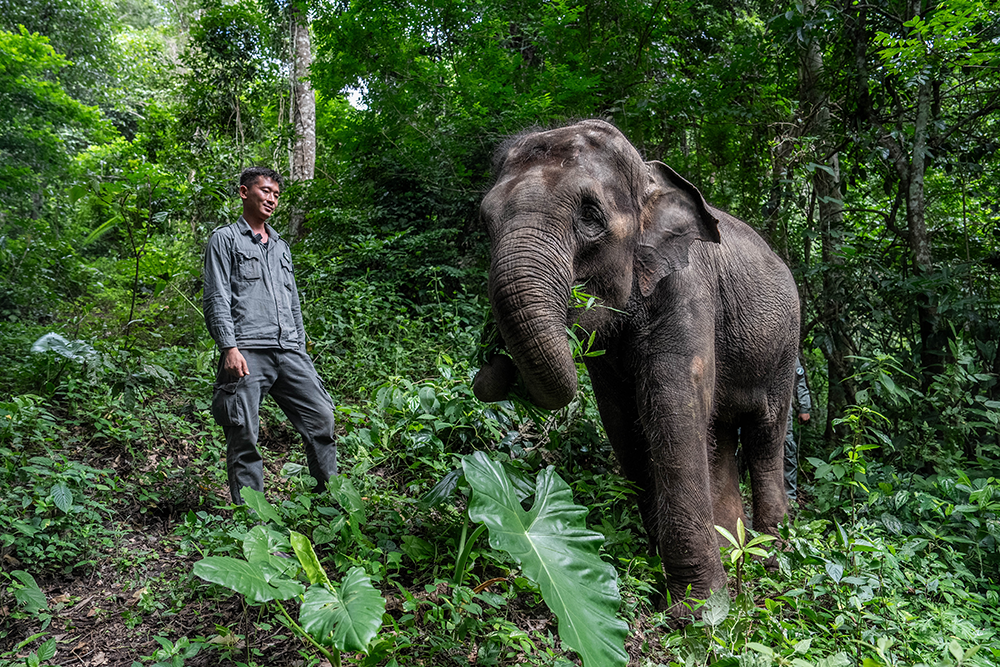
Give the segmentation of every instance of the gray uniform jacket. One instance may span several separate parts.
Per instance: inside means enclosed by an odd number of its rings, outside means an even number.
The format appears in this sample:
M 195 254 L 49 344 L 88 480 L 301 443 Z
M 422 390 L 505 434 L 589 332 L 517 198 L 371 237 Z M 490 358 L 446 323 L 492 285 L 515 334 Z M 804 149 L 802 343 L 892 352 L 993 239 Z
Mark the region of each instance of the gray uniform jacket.
M 801 364 L 797 364 L 796 370 L 795 399 L 799 408 L 798 414 L 809 413 L 811 410 L 811 398 L 806 379 L 804 369 Z
M 289 245 L 268 225 L 268 244 L 255 243 L 249 226 L 242 216 L 235 223 L 216 229 L 209 240 L 205 253 L 203 307 L 208 331 L 221 350 L 232 347 L 251 348 L 304 349 L 306 341 Z

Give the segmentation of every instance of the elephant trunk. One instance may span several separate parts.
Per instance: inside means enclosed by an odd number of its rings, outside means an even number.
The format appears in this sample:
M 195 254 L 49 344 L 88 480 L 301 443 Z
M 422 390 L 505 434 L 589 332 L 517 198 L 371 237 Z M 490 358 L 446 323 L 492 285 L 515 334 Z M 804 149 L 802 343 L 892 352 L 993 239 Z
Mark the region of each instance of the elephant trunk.
M 571 266 L 564 258 L 572 255 L 559 249 L 559 241 L 554 238 L 541 238 L 536 226 L 525 225 L 495 242 L 489 282 L 489 294 L 495 318 L 507 348 L 520 372 L 533 403 L 542 408 L 553 410 L 565 407 L 575 395 L 577 388 L 577 372 L 567 340 L 567 306 L 570 293 Z

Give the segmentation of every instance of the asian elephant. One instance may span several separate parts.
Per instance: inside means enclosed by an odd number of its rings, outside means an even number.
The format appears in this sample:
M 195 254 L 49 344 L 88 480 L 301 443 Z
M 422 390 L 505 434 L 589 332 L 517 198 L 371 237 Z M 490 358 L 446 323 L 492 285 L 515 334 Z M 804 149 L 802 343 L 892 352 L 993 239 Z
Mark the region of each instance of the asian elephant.
M 496 356 L 479 371 L 473 383 L 477 397 L 488 402 L 504 399 L 518 372 L 534 404 L 551 410 L 566 406 L 577 391 L 577 377 L 566 329 L 576 324 L 597 336 L 593 348 L 606 350 L 604 355 L 585 358 L 604 426 L 623 472 L 639 488 L 639 509 L 652 546 L 660 553 L 674 614 L 680 618 L 685 597 L 704 598 L 726 586 L 715 524 L 734 532 L 738 517 L 746 520 L 739 491 L 736 450 L 740 438 L 751 480 L 754 529 L 774 534 L 787 509 L 782 476 L 783 441 L 798 348 L 799 306 L 797 291 L 788 268 L 747 224 L 707 204 L 698 190 L 661 161 L 646 162 L 618 129 L 601 120 L 588 120 L 557 129 L 521 134 L 502 145 L 494 159 L 498 178 L 481 203 L 481 215 L 492 245 L 488 292 L 494 316 L 509 357 Z M 572 287 L 599 298 L 599 307 L 584 310 L 570 305 Z

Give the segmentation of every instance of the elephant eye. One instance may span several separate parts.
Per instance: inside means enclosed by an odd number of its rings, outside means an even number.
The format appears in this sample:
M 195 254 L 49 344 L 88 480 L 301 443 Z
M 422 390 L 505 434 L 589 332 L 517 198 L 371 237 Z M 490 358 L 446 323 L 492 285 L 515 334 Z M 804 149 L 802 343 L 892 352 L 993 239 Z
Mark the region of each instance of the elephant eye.
M 606 226 L 606 217 L 598 201 L 592 197 L 585 196 L 582 201 L 579 210 L 575 226 L 578 233 L 585 238 L 592 239 L 597 237 L 604 233 Z

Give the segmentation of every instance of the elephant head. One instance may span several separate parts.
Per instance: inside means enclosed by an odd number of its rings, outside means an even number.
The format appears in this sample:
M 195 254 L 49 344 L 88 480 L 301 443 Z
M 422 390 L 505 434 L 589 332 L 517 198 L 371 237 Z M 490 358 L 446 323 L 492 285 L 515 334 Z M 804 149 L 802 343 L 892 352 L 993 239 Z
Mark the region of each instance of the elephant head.
M 661 162 L 647 162 L 615 127 L 597 119 L 553 130 L 529 133 L 513 138 L 497 151 L 498 179 L 481 203 L 481 215 L 491 241 L 492 255 L 488 295 L 502 336 L 535 405 L 554 410 L 566 406 L 576 393 L 577 376 L 566 329 L 576 323 L 601 337 L 614 331 L 616 318 L 623 317 L 643 298 L 650 296 L 660 279 L 688 265 L 688 249 L 694 241 L 719 242 L 718 223 L 698 190 Z M 473 385 L 479 398 L 488 402 L 504 398 L 513 379 L 509 361 L 500 356 L 482 368 Z M 583 291 L 599 298 L 600 307 L 584 311 L 569 304 L 574 285 L 584 285 Z

